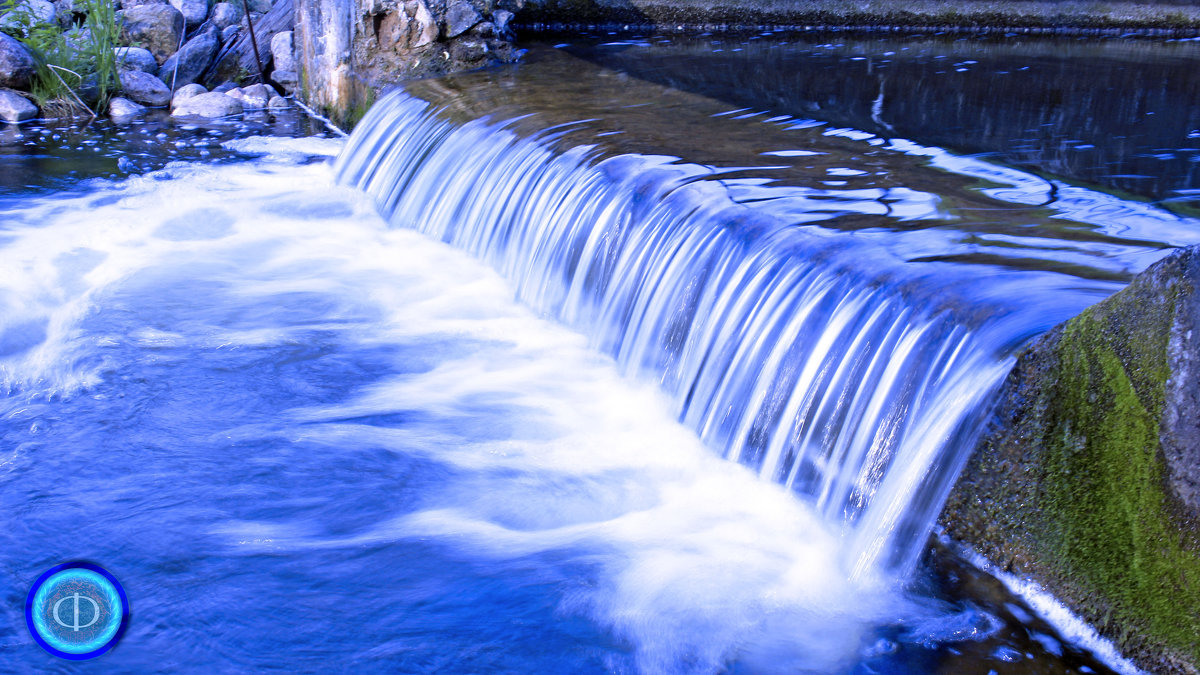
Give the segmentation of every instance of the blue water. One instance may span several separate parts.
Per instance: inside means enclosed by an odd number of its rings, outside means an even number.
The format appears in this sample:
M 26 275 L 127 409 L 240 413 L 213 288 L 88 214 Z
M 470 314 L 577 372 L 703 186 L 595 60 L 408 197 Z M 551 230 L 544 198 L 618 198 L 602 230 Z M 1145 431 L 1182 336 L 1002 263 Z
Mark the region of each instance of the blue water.
M 377 155 L 360 133 L 335 171 L 343 140 L 268 136 L 191 146 L 180 162 L 140 155 L 134 170 L 112 171 L 128 133 L 105 145 L 89 178 L 28 170 L 0 202 L 0 534 L 0 672 L 490 672 L 745 673 L 1106 672 L 1084 647 L 1065 640 L 1016 598 L 946 593 L 936 571 L 907 569 L 921 553 L 941 496 L 920 491 L 930 474 L 947 490 L 965 440 L 951 431 L 986 411 L 986 397 L 1022 343 L 1096 299 L 1196 232 L 1192 221 L 1139 203 L 931 147 L 801 120 L 742 119 L 719 101 L 663 100 L 658 116 L 709 119 L 721 132 L 696 159 L 571 143 L 568 132 L 522 135 L 553 116 L 458 121 L 411 98 L 392 98 L 412 119 L 382 125 Z M 38 649 L 21 614 L 30 584 L 51 565 L 79 558 L 103 565 L 123 584 L 132 607 L 128 633 L 115 650 L 92 663 L 66 663 Z M 637 99 L 645 90 L 594 80 L 572 113 L 605 108 L 614 87 Z M 746 138 L 755 138 L 756 167 L 716 161 Z M 385 165 L 361 187 L 338 186 L 353 163 Z M 806 474 L 790 452 L 796 439 L 812 444 Z M 605 117 L 569 133 L 604 135 Z M 816 411 L 792 427 L 781 412 Z M 898 549 L 901 571 L 876 563 Z

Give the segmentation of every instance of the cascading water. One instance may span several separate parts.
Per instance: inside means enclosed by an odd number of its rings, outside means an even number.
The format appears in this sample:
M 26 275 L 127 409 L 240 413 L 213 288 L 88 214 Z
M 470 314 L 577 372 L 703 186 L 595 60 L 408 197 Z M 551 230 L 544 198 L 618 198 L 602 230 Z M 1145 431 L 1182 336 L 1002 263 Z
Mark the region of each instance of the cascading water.
M 903 574 L 912 566 L 979 427 L 988 395 L 1011 364 L 1000 351 L 1014 339 L 955 305 L 955 297 L 934 280 L 903 272 L 864 246 L 849 246 L 733 200 L 720 171 L 662 156 L 626 155 L 604 158 L 590 145 L 555 152 L 545 138 L 522 138 L 503 123 L 480 120 L 459 126 L 439 118 L 429 104 L 400 93 L 378 103 L 361 123 L 335 168 L 341 181 L 366 190 L 393 225 L 415 229 L 467 250 L 490 263 L 514 283 L 519 299 L 585 333 L 628 374 L 656 380 L 668 394 L 679 418 L 715 450 L 812 501 L 830 522 L 842 524 L 847 565 L 858 575 L 881 569 Z

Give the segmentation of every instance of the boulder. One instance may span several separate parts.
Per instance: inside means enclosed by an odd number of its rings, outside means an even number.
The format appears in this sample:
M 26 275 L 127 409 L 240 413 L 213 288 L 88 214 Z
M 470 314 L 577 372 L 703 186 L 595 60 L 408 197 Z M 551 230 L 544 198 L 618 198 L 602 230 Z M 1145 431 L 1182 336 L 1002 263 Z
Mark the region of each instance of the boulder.
M 124 43 L 149 50 L 160 65 L 179 48 L 185 28 L 184 16 L 172 6 L 165 4 L 148 4 L 125 9 L 118 13 L 119 20 L 122 25 L 121 39 Z
M 146 107 L 122 97 L 117 97 L 110 100 L 108 114 L 113 117 L 131 117 L 139 115 L 146 111 Z
M 214 24 L 208 23 L 195 34 L 183 47 L 164 62 L 161 71 L 162 79 L 176 88 L 184 84 L 189 84 L 198 81 L 211 63 L 220 45 L 218 30 Z
M 177 108 L 183 101 L 193 97 L 208 92 L 201 84 L 190 83 L 178 88 L 172 96 L 171 103 L 172 110 Z
M 0 14 L 0 27 L 15 27 L 39 24 L 57 24 L 57 10 L 54 4 L 48 0 L 20 0 L 12 10 Z
M 237 38 L 242 28 L 237 23 L 227 26 L 221 30 L 221 41 L 222 45 L 229 43 Z M 216 23 L 215 18 L 213 23 Z
M 18 89 L 24 89 L 28 88 L 36 72 L 36 63 L 30 51 L 20 42 L 4 33 L 0 33 L 0 87 L 8 87 Z
M 118 47 L 113 50 L 121 70 L 139 70 L 154 75 L 158 73 L 158 63 L 151 52 L 147 49 L 135 47 Z
M 502 9 L 500 10 L 496 10 L 493 15 L 493 22 L 497 31 L 502 34 L 508 33 L 509 25 L 514 16 L 512 12 Z
M 239 114 L 243 111 L 243 105 L 240 101 L 224 93 L 216 92 L 208 92 L 191 97 L 181 101 L 179 105 L 173 108 L 172 115 L 182 117 L 193 116 L 211 118 L 222 117 Z
M 184 17 L 187 29 L 190 30 L 202 25 L 208 17 L 211 7 L 211 0 L 169 0 L 171 6 L 178 10 Z
M 145 5 L 164 5 L 168 4 L 168 0 L 122 0 L 122 9 L 128 9 L 134 7 Z
M 171 91 L 164 82 L 157 77 L 141 71 L 122 71 L 119 76 L 122 91 L 127 97 L 135 102 L 154 107 L 166 106 L 171 100 Z
M 1022 353 L 999 394 L 996 412 L 949 498 L 940 520 L 949 534 L 970 544 L 1001 567 L 1038 581 L 1144 668 L 1155 673 L 1196 672 L 1200 663 L 1200 489 L 1200 246 L 1174 252 L 1136 277 L 1127 288 L 1050 331 Z
M 277 96 L 277 93 L 271 88 L 263 84 L 254 84 L 240 89 L 241 97 L 245 109 L 263 109 L 267 108 L 269 102 L 272 97 Z
M 481 21 L 482 17 L 470 2 L 463 0 L 452 1 L 447 6 L 443 29 L 444 37 L 453 38 L 469 30 Z
M 268 108 L 274 110 L 280 110 L 290 108 L 290 103 L 286 98 L 279 96 L 273 96 L 268 103 Z
M 274 35 L 271 39 L 271 50 L 272 58 L 275 70 L 292 71 L 296 71 L 296 65 L 294 54 L 293 31 L 283 31 Z
M 299 77 L 297 71 L 275 70 L 272 74 L 273 81 L 280 86 L 285 94 L 290 94 L 296 91 L 299 85 Z
M 271 0 L 247 0 L 252 14 L 264 14 L 270 10 L 273 4 Z
M 9 122 L 17 122 L 35 118 L 38 114 L 38 107 L 24 97 L 17 93 L 6 89 L 0 89 L 0 119 Z
M 220 29 L 238 25 L 243 19 L 244 13 L 240 4 L 229 2 L 219 2 L 214 5 L 211 14 L 211 21 Z

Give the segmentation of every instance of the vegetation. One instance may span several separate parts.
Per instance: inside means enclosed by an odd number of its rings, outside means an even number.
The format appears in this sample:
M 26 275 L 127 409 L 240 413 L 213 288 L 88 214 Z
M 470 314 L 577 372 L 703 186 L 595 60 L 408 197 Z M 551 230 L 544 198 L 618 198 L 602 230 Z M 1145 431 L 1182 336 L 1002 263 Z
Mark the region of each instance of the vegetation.
M 58 24 L 41 21 L 26 5 L 13 0 L 0 0 L 0 15 L 5 15 L 7 21 L 0 29 L 22 42 L 33 54 L 39 67 L 30 92 L 45 113 L 67 115 L 103 109 L 118 86 L 119 65 L 114 50 L 119 34 L 114 8 L 110 0 L 84 0 L 76 9 L 84 15 L 83 21 L 63 31 Z

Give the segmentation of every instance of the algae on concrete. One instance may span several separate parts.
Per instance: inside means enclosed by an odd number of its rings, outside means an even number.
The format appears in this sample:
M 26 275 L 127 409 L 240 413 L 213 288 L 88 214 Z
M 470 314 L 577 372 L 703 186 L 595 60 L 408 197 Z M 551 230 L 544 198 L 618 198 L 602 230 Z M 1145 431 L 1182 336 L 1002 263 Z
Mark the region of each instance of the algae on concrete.
M 1128 288 L 1048 333 L 1022 355 L 1003 389 L 995 417 L 959 481 L 941 518 L 949 534 L 975 546 L 986 556 L 1017 573 L 1032 575 L 1143 667 L 1156 672 L 1195 672 L 1200 664 L 1200 542 L 1196 502 L 1173 487 L 1180 475 L 1195 469 L 1167 459 L 1162 441 L 1182 418 L 1164 421 L 1164 408 L 1179 405 L 1177 392 L 1196 388 L 1196 381 L 1179 386 L 1178 354 L 1196 351 L 1200 336 L 1179 329 L 1181 322 L 1191 324 L 1200 285 L 1200 247 L 1176 252 L 1137 277 Z M 1193 426 L 1200 410 L 1190 409 L 1184 417 Z

